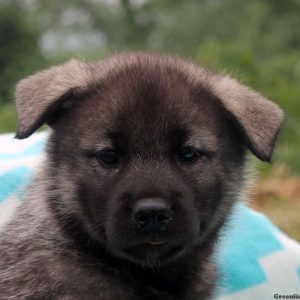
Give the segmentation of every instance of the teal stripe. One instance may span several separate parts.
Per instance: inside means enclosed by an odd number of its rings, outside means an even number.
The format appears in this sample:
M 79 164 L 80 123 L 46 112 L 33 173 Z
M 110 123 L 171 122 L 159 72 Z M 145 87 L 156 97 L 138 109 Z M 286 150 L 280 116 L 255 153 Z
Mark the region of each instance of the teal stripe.
M 297 269 L 298 279 L 299 277 L 299 284 L 300 282 L 300 265 Z
M 0 176 L 0 203 L 4 201 L 5 199 L 13 194 L 17 193 L 21 186 L 23 186 L 28 183 L 29 176 L 31 172 L 30 168 L 24 167 L 18 167 Z
M 263 215 L 253 213 L 252 211 L 243 205 L 240 204 L 236 206 L 236 210 L 229 226 L 230 230 L 225 232 L 220 247 L 217 259 L 218 261 L 221 278 L 218 284 L 228 294 L 244 290 L 266 282 L 267 280 L 264 270 L 260 264 L 259 259 L 264 256 L 283 249 L 282 245 L 273 233 L 278 229 Z

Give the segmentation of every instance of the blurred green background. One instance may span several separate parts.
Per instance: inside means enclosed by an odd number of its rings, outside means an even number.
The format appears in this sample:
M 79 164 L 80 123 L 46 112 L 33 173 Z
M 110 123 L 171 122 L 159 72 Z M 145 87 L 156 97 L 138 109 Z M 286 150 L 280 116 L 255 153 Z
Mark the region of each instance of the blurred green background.
M 262 210 L 289 233 L 300 240 L 300 222 L 298 216 L 300 212 L 300 161 L 299 157 L 300 139 L 300 0 L 191 0 L 187 1 L 171 0 L 85 0 L 53 0 L 49 1 L 27 0 L 1 0 L 0 5 L 0 132 L 15 131 L 15 116 L 13 99 L 15 83 L 21 78 L 55 63 L 59 63 L 71 57 L 90 59 L 99 59 L 116 51 L 142 49 L 167 52 L 190 58 L 200 64 L 216 71 L 227 72 L 279 104 L 286 111 L 286 121 L 274 159 L 273 166 L 258 163 L 260 181 L 253 191 L 254 207 Z

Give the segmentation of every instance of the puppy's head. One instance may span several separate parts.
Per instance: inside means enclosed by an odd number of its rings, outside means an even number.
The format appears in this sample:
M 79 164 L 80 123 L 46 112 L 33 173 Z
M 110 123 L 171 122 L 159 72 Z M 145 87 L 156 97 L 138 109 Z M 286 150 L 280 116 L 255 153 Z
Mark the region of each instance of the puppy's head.
M 48 123 L 53 130 L 48 147 L 49 176 L 59 200 L 55 204 L 60 212 L 73 216 L 86 232 L 114 255 L 142 264 L 167 263 L 203 243 L 217 232 L 243 187 L 245 153 L 248 149 L 261 160 L 270 161 L 276 138 L 284 116 L 279 107 L 231 78 L 214 74 L 181 60 L 159 55 L 138 53 L 117 55 L 102 62 L 91 64 L 73 60 L 63 65 L 51 68 L 21 81 L 17 87 L 18 138 L 26 138 L 44 123 Z

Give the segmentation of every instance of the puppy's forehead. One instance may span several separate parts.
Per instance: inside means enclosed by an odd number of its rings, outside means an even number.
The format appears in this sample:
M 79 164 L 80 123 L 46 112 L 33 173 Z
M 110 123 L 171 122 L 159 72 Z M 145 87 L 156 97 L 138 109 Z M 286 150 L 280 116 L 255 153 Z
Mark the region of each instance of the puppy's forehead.
M 191 139 L 195 140 L 199 139 L 199 135 L 204 137 L 212 143 L 213 137 L 216 136 L 217 122 L 219 112 L 215 105 L 217 101 L 205 88 L 190 82 L 188 76 L 181 70 L 169 68 L 144 66 L 136 66 L 122 70 L 110 75 L 100 83 L 95 94 L 86 100 L 80 110 L 79 124 L 84 124 L 84 144 L 95 143 L 95 139 L 104 142 L 111 137 L 124 137 L 128 140 L 141 142 L 147 142 L 151 145 L 157 140 L 165 138 L 166 133 L 180 129 L 185 131 Z

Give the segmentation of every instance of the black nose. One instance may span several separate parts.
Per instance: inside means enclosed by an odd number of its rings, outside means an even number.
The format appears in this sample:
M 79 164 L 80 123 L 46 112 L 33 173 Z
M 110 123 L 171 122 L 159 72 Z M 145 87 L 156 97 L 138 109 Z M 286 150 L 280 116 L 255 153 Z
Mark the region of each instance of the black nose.
M 172 216 L 170 206 L 162 199 L 150 198 L 140 200 L 136 203 L 133 209 L 133 219 L 137 226 L 141 229 L 151 231 L 164 231 L 171 220 Z

